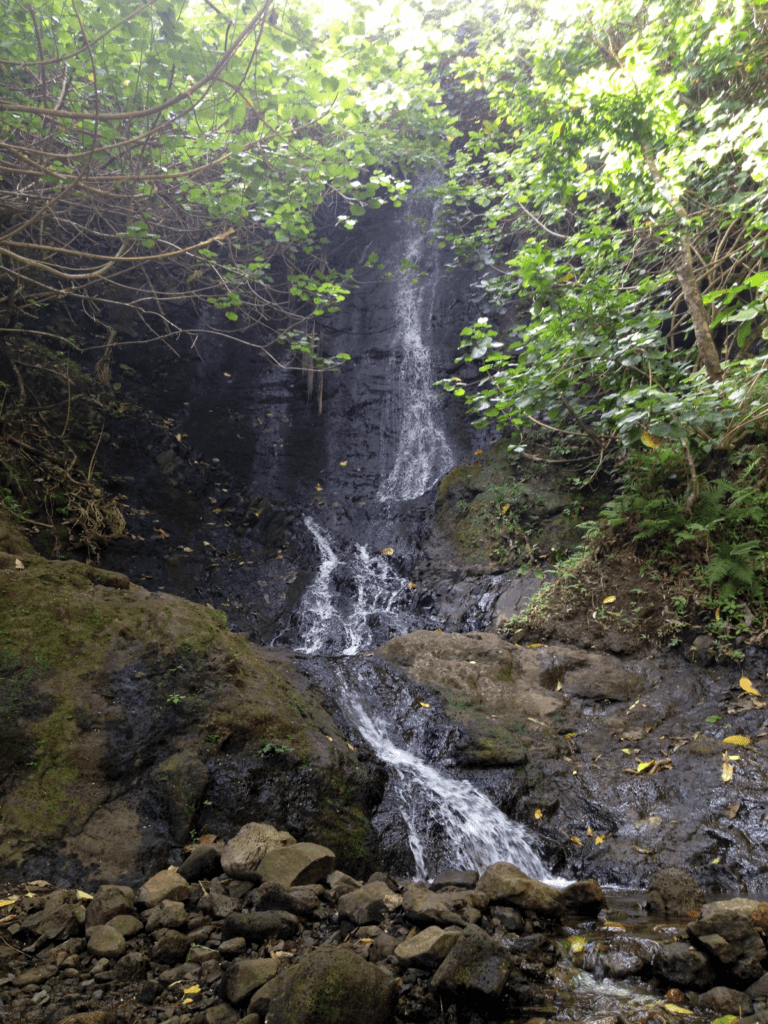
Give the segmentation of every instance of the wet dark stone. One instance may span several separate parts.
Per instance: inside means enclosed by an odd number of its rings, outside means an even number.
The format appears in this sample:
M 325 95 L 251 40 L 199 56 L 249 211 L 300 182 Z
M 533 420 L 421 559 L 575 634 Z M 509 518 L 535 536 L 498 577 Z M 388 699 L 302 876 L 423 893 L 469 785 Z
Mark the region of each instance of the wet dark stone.
M 691 989 L 695 991 L 703 991 L 710 987 L 715 979 L 715 972 L 706 956 L 683 943 L 672 943 L 661 947 L 654 958 L 653 965 L 654 971 L 667 983 L 684 989 Z
M 693 911 L 698 911 L 705 902 L 705 895 L 690 873 L 684 870 L 672 867 L 661 870 L 652 876 L 648 885 L 647 908 L 649 913 L 673 916 L 684 916 Z
M 223 921 L 222 936 L 223 942 L 241 935 L 249 942 L 261 942 L 269 938 L 283 939 L 292 937 L 300 930 L 301 924 L 298 918 L 294 915 L 284 911 L 272 910 L 274 911 L 259 911 L 251 913 L 232 913 Z
M 496 944 L 481 929 L 471 928 L 464 933 L 432 977 L 431 984 L 436 991 L 445 991 L 457 997 L 488 998 L 495 999 L 501 996 L 512 966 L 511 958 L 500 945 Z
M 187 881 L 192 882 L 202 879 L 210 879 L 217 876 L 221 869 L 221 853 L 213 844 L 205 843 L 196 846 L 179 868 L 179 872 Z
M 469 889 L 474 888 L 479 878 L 479 874 L 475 871 L 450 869 L 441 872 L 436 875 L 430 884 L 430 888 L 434 890 L 439 890 L 443 888 L 450 887 L 465 888 Z

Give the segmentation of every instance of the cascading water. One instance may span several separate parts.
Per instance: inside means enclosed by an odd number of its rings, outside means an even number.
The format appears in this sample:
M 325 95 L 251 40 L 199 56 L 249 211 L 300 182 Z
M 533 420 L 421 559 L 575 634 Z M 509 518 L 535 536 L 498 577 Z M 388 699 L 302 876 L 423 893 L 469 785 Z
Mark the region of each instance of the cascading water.
M 416 878 L 428 879 L 441 870 L 451 868 L 482 870 L 499 860 L 513 863 L 533 878 L 549 879 L 549 875 L 539 857 L 528 844 L 523 827 L 509 820 L 492 802 L 465 779 L 456 779 L 428 764 L 415 753 L 396 744 L 390 736 L 390 724 L 381 716 L 370 718 L 358 698 L 350 697 L 349 703 L 355 714 L 360 734 L 383 761 L 392 767 L 402 815 L 408 830 L 409 843 L 416 867 Z M 431 850 L 427 849 L 425 836 L 432 834 Z
M 433 203 L 428 227 L 413 219 L 407 223 L 410 236 L 406 243 L 405 259 L 409 267 L 419 268 L 400 275 L 396 300 L 398 326 L 391 359 L 394 378 L 398 363 L 397 384 L 387 397 L 382 418 L 382 436 L 397 436 L 395 464 L 380 486 L 377 497 L 382 501 L 404 501 L 420 496 L 455 465 L 452 450 L 438 417 L 439 408 L 433 384 L 434 372 L 426 336 L 432 328 L 438 271 L 429 249 L 437 208 Z
M 318 550 L 321 562 L 298 610 L 298 624 L 290 627 L 296 649 L 307 654 L 355 655 L 395 635 L 429 624 L 414 608 L 413 585 L 394 568 L 389 548 L 373 541 L 387 531 L 395 532 L 407 505 L 426 493 L 456 461 L 441 415 L 441 405 L 432 383 L 436 375 L 430 350 L 435 338 L 440 276 L 438 262 L 430 241 L 438 206 L 416 194 L 408 204 L 401 228 L 406 238 L 406 272 L 401 274 L 394 294 L 394 321 L 387 341 L 389 353 L 379 426 L 378 463 L 382 470 L 376 494 L 377 512 L 361 514 L 351 499 L 355 491 L 334 473 L 333 492 L 349 526 L 352 515 L 361 528 L 353 539 L 337 540 L 325 525 L 333 514 L 328 513 L 322 526 L 313 515 L 303 518 Z M 426 763 L 417 722 L 399 732 L 394 718 L 385 717 L 383 708 L 397 702 L 397 692 L 404 692 L 403 680 L 389 680 L 374 707 L 376 686 L 366 663 L 349 658 L 339 676 L 329 680 L 328 690 L 348 724 L 390 769 L 391 791 L 406 829 L 416 875 L 426 878 L 448 867 L 483 869 L 498 860 L 508 860 L 536 878 L 549 878 L 543 863 L 527 842 L 523 828 L 512 821 L 466 779 L 457 778 L 450 764 Z M 333 442 L 346 456 L 336 465 L 347 467 L 349 439 L 338 433 Z M 420 705 L 405 692 L 406 703 Z M 397 246 L 402 254 L 402 233 Z M 345 697 L 338 704 L 340 687 Z
M 378 616 L 393 616 L 408 597 L 407 582 L 393 570 L 385 556 L 371 554 L 364 545 L 356 544 L 352 555 L 345 560 L 343 578 L 351 584 L 341 589 L 335 584 L 334 575 L 340 564 L 340 557 L 333 548 L 330 538 L 312 518 L 305 517 L 305 524 L 317 543 L 321 556 L 321 564 L 315 579 L 305 594 L 302 608 L 305 624 L 304 643 L 296 649 L 303 653 L 332 652 L 350 656 L 376 643 L 371 621 Z

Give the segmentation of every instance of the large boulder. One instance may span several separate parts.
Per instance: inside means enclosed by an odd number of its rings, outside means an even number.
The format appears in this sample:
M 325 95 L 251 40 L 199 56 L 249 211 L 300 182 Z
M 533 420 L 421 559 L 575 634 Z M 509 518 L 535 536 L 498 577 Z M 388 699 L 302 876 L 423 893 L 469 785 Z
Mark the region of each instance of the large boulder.
M 675 942 L 660 947 L 653 961 L 653 969 L 667 984 L 687 990 L 703 991 L 711 987 L 715 979 L 715 973 L 706 956 L 699 951 L 684 943 Z
M 649 882 L 647 900 L 647 909 L 649 913 L 673 916 L 685 916 L 694 911 L 698 912 L 705 902 L 705 895 L 690 873 L 682 869 L 673 867 L 664 869 L 653 875 Z
M 441 895 L 415 885 L 406 888 L 403 895 L 402 908 L 407 919 L 416 924 L 443 926 L 448 925 L 463 925 L 465 921 L 449 904 Z
M 189 896 L 191 891 L 188 882 L 174 869 L 170 868 L 159 872 L 149 878 L 139 890 L 136 897 L 138 903 L 149 910 L 165 900 L 184 902 Z
M 740 987 L 746 987 L 760 978 L 765 970 L 768 954 L 760 932 L 768 922 L 768 905 L 744 898 L 736 898 L 731 900 L 705 905 L 702 909 L 699 920 L 688 925 L 688 934 L 694 944 L 708 955 Z
M 504 862 L 497 862 L 486 869 L 477 883 L 477 889 L 487 894 L 491 902 L 515 907 L 548 917 L 559 917 L 564 913 L 565 905 L 560 891 L 552 886 L 531 878 L 514 865 Z
M 266 854 L 259 865 L 259 873 L 263 881 L 277 882 L 287 888 L 318 883 L 335 869 L 336 859 L 334 852 L 326 847 L 313 843 L 303 842 L 272 849 Z
M 221 854 L 221 870 L 230 877 L 252 881 L 260 881 L 262 877 L 258 869 L 261 862 L 269 851 L 281 848 L 295 843 L 295 839 L 287 832 L 277 830 L 269 824 L 250 822 L 243 826 L 237 834 L 225 846 Z
M 479 928 L 470 926 L 459 938 L 432 978 L 431 985 L 435 990 L 447 992 L 457 998 L 470 997 L 477 999 L 495 999 L 501 996 L 513 963 L 508 953 Z
M 315 950 L 297 965 L 288 969 L 255 994 L 265 993 L 259 1001 L 252 1000 L 247 1010 L 263 1014 L 267 1004 L 269 1024 L 394 1024 L 394 1011 L 398 996 L 396 980 L 348 949 L 342 948 Z
M 404 967 L 415 967 L 428 970 L 432 970 L 439 966 L 450 952 L 461 937 L 461 931 L 448 931 L 436 926 L 431 926 L 413 936 L 407 938 L 395 947 L 394 954 Z
M 402 903 L 402 897 L 392 891 L 386 883 L 378 881 L 369 883 L 342 896 L 338 902 L 338 912 L 340 918 L 350 920 L 356 925 L 377 924 L 381 922 L 387 914 L 391 913 L 400 907 Z

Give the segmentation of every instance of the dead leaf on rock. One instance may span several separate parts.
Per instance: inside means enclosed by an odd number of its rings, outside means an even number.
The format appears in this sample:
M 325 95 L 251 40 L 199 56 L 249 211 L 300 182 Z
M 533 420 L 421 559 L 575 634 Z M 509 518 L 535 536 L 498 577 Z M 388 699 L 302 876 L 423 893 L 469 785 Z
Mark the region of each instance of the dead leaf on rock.
M 734 766 L 729 759 L 727 753 L 723 752 L 722 773 L 722 781 L 727 782 L 731 781 L 733 777 Z
M 740 807 L 740 800 L 736 800 L 736 801 L 725 806 L 723 813 L 726 818 L 732 821 L 736 816 Z
M 21 559 L 17 558 L 15 560 L 14 568 L 17 570 L 23 570 L 25 567 Z
M 753 696 L 761 697 L 761 695 L 746 676 L 743 676 L 739 681 L 739 687 L 747 693 Z
M 741 746 L 748 746 L 751 744 L 751 740 L 747 737 L 739 734 L 734 734 L 723 739 L 723 743 Z
M 381 554 L 386 556 L 390 556 L 394 554 L 393 548 L 391 547 L 384 547 L 386 548 L 382 549 Z
M 540 808 L 536 808 L 534 812 L 534 817 L 537 821 L 542 819 L 542 811 Z
M 570 836 L 570 841 L 580 846 L 584 845 L 583 844 L 581 840 L 578 837 L 574 836 Z

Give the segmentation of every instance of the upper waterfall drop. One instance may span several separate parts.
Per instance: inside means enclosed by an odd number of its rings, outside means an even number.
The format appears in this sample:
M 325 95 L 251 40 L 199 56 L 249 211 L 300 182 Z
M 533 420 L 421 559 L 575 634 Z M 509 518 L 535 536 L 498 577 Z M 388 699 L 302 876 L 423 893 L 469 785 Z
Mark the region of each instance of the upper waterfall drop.
M 438 271 L 434 255 L 429 251 L 437 210 L 437 201 L 420 200 L 422 205 L 428 205 L 429 217 L 426 224 L 412 217 L 407 221 L 408 236 L 404 260 L 408 269 L 401 271 L 396 294 L 397 323 L 390 362 L 397 380 L 386 399 L 382 413 L 382 437 L 396 436 L 396 452 L 394 465 L 379 487 L 377 498 L 383 502 L 413 499 L 423 494 L 454 466 L 455 459 L 445 431 L 439 420 L 440 407 L 433 383 L 434 373 L 427 337 L 431 331 L 436 298 Z

